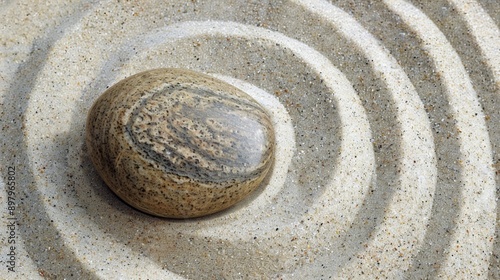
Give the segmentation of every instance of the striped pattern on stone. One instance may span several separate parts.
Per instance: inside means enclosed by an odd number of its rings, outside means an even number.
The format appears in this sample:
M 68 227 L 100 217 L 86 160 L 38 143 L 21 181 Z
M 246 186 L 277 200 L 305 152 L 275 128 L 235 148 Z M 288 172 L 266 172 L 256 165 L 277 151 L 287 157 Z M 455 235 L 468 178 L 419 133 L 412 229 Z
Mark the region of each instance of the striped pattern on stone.
M 163 217 L 184 218 L 203 216 L 228 208 L 245 197 L 259 186 L 273 164 L 274 134 L 272 124 L 266 112 L 258 103 L 245 93 L 226 83 L 209 76 L 192 71 L 177 69 L 156 69 L 137 74 L 121 81 L 106 91 L 95 103 L 89 112 L 87 126 L 87 143 L 90 155 L 99 173 L 110 188 L 120 197 L 131 205 L 145 212 Z

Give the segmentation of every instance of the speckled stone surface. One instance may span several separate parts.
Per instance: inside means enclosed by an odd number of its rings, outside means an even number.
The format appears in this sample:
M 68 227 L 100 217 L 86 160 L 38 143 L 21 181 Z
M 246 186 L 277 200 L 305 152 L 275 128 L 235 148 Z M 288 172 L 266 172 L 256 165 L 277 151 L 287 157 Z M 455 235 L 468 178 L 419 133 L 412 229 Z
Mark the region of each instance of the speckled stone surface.
M 0 189 L 1 224 L 14 224 L 0 231 L 0 278 L 19 279 L 493 279 L 500 279 L 500 12 L 500 2 L 492 0 L 284 0 L 262 1 L 225 0 L 211 1 L 96 1 L 92 0 L 46 1 L 17 0 L 0 3 L 0 124 Z M 234 86 L 251 96 L 268 112 L 275 132 L 275 158 L 264 184 L 234 206 L 213 215 L 191 219 L 165 219 L 146 214 L 117 199 L 93 166 L 85 140 L 86 116 L 94 101 L 112 85 L 139 72 L 160 68 L 182 68 L 204 73 Z M 16 272 L 7 269 L 12 257 Z M 9 175 L 9 167 L 16 167 L 14 176 Z
M 88 114 L 86 140 L 90 156 L 100 174 L 108 185 L 120 198 L 144 212 L 163 217 L 178 218 L 191 218 L 215 213 L 231 206 L 259 187 L 272 165 L 274 156 L 274 133 L 271 121 L 264 109 L 252 98 L 237 88 L 210 76 L 183 69 L 154 69 L 134 75 L 119 82 L 106 91 L 95 103 Z

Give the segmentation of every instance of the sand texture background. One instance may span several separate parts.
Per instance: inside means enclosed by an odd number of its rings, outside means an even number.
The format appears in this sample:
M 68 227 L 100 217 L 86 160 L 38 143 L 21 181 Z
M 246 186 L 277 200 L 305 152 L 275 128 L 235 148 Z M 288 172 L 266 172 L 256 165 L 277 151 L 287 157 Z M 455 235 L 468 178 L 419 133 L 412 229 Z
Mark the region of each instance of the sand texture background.
M 328 1 L 324 0 L 256 1 L 239 0 L 103 1 L 0 1 L 0 126 L 0 189 L 1 224 L 0 279 L 500 279 L 500 2 L 493 0 L 436 0 Z M 185 68 L 213 75 L 246 91 L 270 111 L 276 134 L 276 161 L 263 187 L 235 207 L 210 217 L 187 220 L 160 219 L 137 211 L 118 199 L 105 185 L 91 164 L 85 145 L 85 121 L 88 110 L 100 94 L 116 82 L 141 71 L 163 67 Z

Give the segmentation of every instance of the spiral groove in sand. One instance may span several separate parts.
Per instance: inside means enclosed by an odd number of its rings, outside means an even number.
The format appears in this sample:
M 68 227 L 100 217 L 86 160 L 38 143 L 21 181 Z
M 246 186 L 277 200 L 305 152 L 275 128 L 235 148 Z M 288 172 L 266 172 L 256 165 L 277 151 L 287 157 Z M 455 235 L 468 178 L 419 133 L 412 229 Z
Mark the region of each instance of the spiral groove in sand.
M 393 279 L 462 278 L 496 279 L 500 277 L 500 206 L 500 60 L 499 4 L 482 1 L 341 1 L 303 0 L 278 1 L 267 4 L 238 3 L 229 0 L 210 3 L 174 1 L 168 6 L 152 1 L 140 6 L 132 3 L 84 2 L 55 7 L 44 14 L 41 6 L 7 2 L 1 13 L 16 32 L 6 32 L 0 67 L 2 75 L 3 162 L 14 162 L 23 172 L 18 184 L 23 197 L 18 216 L 24 220 L 19 230 L 23 253 L 35 262 L 20 270 L 19 279 L 41 270 L 51 277 L 71 274 L 90 279 L 141 274 L 144 278 L 173 277 L 196 279 L 209 276 L 216 278 L 254 278 L 264 275 L 274 278 L 389 278 Z M 184 222 L 156 219 L 129 208 L 105 189 L 86 156 L 84 115 L 98 95 L 114 83 L 137 72 L 160 67 L 186 68 L 211 74 L 247 92 L 271 113 L 276 132 L 276 162 L 266 187 L 236 207 L 212 217 Z M 16 26 L 20 9 L 31 24 Z

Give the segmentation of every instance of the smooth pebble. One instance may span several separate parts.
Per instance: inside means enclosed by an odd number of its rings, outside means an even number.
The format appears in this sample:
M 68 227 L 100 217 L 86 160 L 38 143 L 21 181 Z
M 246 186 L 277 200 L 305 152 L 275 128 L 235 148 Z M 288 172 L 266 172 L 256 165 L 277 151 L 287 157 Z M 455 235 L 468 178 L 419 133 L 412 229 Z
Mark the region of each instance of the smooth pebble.
M 269 115 L 257 102 L 244 92 L 224 82 L 207 75 L 183 69 L 156 69 L 137 74 L 120 81 L 104 92 L 95 102 L 88 114 L 86 129 L 86 142 L 90 157 L 100 175 L 112 191 L 130 205 L 149 214 L 173 218 L 188 218 L 208 215 L 230 207 L 258 188 L 272 166 L 275 146 L 274 132 Z

